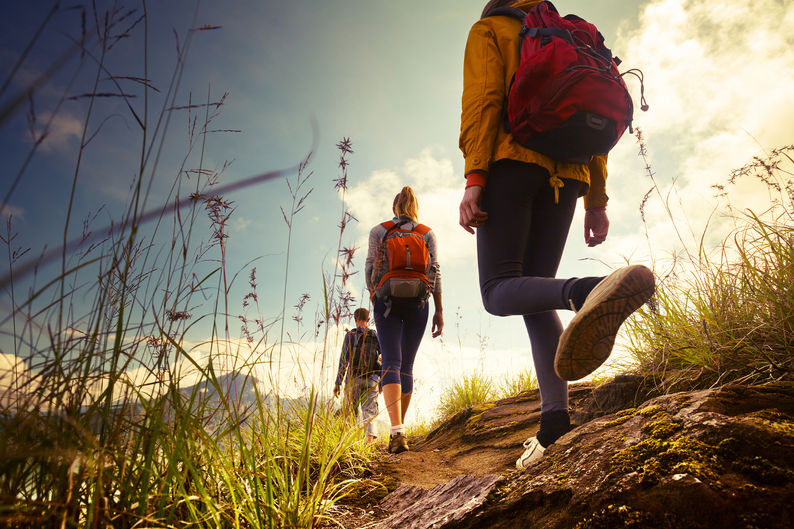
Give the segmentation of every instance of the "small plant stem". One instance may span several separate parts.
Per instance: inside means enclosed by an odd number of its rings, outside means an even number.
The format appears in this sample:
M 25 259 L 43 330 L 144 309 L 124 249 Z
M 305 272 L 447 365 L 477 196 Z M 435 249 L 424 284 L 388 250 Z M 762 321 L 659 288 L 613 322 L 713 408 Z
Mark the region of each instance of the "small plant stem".
M 669 206 L 668 201 L 661 193 L 658 183 L 655 178 L 655 172 L 653 171 L 647 156 L 648 152 L 640 129 L 637 128 L 636 137 L 637 135 L 637 141 L 640 146 L 639 151 L 639 155 L 642 159 L 645 166 L 646 173 L 653 184 L 653 188 L 656 192 L 670 220 L 677 237 L 689 259 L 694 265 L 695 261 L 689 251 L 688 246 L 684 241 L 679 231 L 676 220 Z
M 143 105 L 144 109 L 142 118 L 143 122 L 142 127 L 141 150 L 141 154 L 138 174 L 140 178 L 144 174 L 147 137 L 148 115 L 149 95 L 150 87 L 147 81 L 143 87 Z M 148 13 L 146 4 L 146 0 L 141 0 L 144 16 L 143 22 L 144 28 L 143 51 L 143 63 L 144 73 L 143 78 L 149 80 L 148 57 L 148 46 L 149 36 Z
M 14 76 L 20 67 L 50 21 L 60 7 L 60 2 L 56 1 L 34 34 L 27 46 L 19 56 L 16 62 L 10 71 L 7 78 L 0 87 L 0 96 L 4 93 Z
M 92 113 L 94 107 L 95 97 L 90 97 L 88 109 L 83 124 L 81 138 L 69 198 L 63 233 L 63 249 L 61 257 L 61 271 L 62 275 L 60 285 L 60 294 L 61 298 L 65 298 L 66 262 L 67 255 L 66 246 L 68 239 L 70 223 L 77 183 L 80 172 L 81 163 L 85 148 L 85 144 Z M 102 67 L 107 51 L 107 26 L 101 39 L 102 51 L 100 57 L 91 93 L 92 95 L 97 93 L 101 77 Z M 59 307 L 57 328 L 61 330 L 63 322 L 63 304 Z M 56 354 L 60 353 L 63 345 L 61 337 L 59 335 L 56 346 Z
M 286 256 L 285 260 L 284 283 L 282 302 L 282 307 L 280 321 L 279 343 L 278 360 L 276 368 L 276 387 L 280 387 L 280 378 L 283 346 L 285 322 L 285 318 L 286 302 L 288 286 L 290 258 L 292 230 L 295 210 L 296 199 L 297 195 L 293 193 L 288 226 Z M 298 177 L 300 180 L 300 171 Z M 277 394 L 277 403 L 279 398 Z

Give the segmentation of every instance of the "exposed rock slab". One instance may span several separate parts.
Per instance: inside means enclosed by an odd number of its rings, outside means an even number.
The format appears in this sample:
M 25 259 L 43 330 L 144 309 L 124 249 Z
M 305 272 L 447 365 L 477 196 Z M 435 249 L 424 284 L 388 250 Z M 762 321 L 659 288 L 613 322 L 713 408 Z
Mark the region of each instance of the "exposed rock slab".
M 523 449 L 522 444 L 527 438 L 536 434 L 539 425 L 540 403 L 538 391 L 534 389 L 509 398 L 463 410 L 427 435 L 425 440 L 416 443 L 411 439 L 411 451 L 386 458 L 378 468 L 378 472 L 402 483 L 429 489 L 460 474 L 486 475 L 496 473 L 508 473 L 514 469 L 515 460 Z M 628 407 L 634 406 L 643 401 L 643 378 L 635 376 L 620 376 L 610 383 L 595 387 L 591 384 L 573 384 L 570 389 L 570 405 L 573 423 L 581 424 L 594 418 Z
M 501 476 L 495 475 L 479 476 L 461 475 L 446 483 L 428 489 L 407 485 L 402 485 L 383 500 L 381 506 L 393 514 L 375 527 L 382 529 L 395 528 L 408 529 L 439 529 L 455 525 L 481 507 L 497 484 L 501 480 Z
M 508 472 L 502 482 L 486 476 L 463 476 L 428 491 L 409 489 L 395 491 L 383 505 L 393 514 L 379 527 L 500 528 L 596 529 L 618 527 L 694 529 L 714 528 L 737 529 L 767 528 L 781 529 L 794 527 L 794 383 L 782 383 L 764 386 L 730 385 L 717 389 L 668 395 L 583 423 L 548 449 L 543 459 L 524 473 Z M 508 400 L 467 414 L 430 435 L 426 444 L 441 447 L 453 436 L 461 444 L 513 445 L 532 423 L 532 404 Z M 624 401 L 635 389 L 614 398 Z M 517 428 L 506 428 L 512 422 Z

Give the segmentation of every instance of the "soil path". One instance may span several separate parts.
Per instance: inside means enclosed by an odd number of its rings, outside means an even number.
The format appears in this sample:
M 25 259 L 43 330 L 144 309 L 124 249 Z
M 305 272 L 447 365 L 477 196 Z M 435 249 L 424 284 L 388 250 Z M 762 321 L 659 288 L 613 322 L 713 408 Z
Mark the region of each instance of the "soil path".
M 348 529 L 376 527 L 379 521 L 391 514 L 380 507 L 379 502 L 388 493 L 403 485 L 408 485 L 428 489 L 449 481 L 460 475 L 473 475 L 504 474 L 515 470 L 515 460 L 521 454 L 523 440 L 537 432 L 540 410 L 538 395 L 536 391 L 500 401 L 464 410 L 432 431 L 423 439 L 415 440 L 409 439 L 410 450 L 399 454 L 385 454 L 372 468 L 374 482 L 386 485 L 388 492 L 381 487 L 365 491 L 359 498 L 348 498 L 348 504 L 335 516 L 336 522 Z
M 535 392 L 466 410 L 428 434 L 426 438 L 412 443 L 409 451 L 399 454 L 391 454 L 384 457 L 375 469 L 377 473 L 390 477 L 400 484 L 411 485 L 427 489 L 448 481 L 459 475 L 466 474 L 473 475 L 502 474 L 515 470 L 515 460 L 520 454 L 524 440 L 537 432 L 540 406 Z
M 515 471 L 515 462 L 523 450 L 523 442 L 538 432 L 540 413 L 540 404 L 538 391 L 529 391 L 517 396 L 465 410 L 429 433 L 426 438 L 412 444 L 410 450 L 401 454 L 385 456 L 376 468 L 376 472 L 392 478 L 401 484 L 430 488 L 463 474 L 482 476 L 490 474 L 504 474 Z M 571 386 L 570 394 L 571 407 L 575 409 L 591 394 L 593 387 L 587 383 Z
M 372 482 L 386 485 L 389 493 L 404 484 L 428 490 L 462 475 L 484 476 L 495 474 L 504 475 L 515 471 L 515 461 L 523 450 L 523 441 L 537 433 L 540 416 L 540 403 L 538 391 L 534 390 L 506 399 L 467 409 L 441 424 L 422 439 L 409 439 L 410 450 L 400 454 L 385 454 L 372 469 Z M 622 408 L 625 402 L 633 401 L 637 396 L 639 384 L 635 377 L 619 377 L 613 382 L 597 388 L 587 383 L 571 385 L 569 389 L 569 404 L 574 425 L 582 424 L 593 418 Z M 389 513 L 382 509 L 379 502 L 387 493 L 381 485 L 378 491 L 371 489 L 349 505 L 351 510 L 336 520 L 348 528 L 376 527 L 380 519 L 388 517 Z

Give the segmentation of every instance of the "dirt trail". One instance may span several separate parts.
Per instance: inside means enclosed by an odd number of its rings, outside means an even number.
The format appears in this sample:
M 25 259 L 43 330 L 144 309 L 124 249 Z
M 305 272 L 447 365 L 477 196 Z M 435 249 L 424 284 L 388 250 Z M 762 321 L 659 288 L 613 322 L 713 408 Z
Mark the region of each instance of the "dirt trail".
M 432 444 L 424 442 L 413 445 L 410 451 L 385 457 L 377 469 L 381 474 L 394 478 L 398 483 L 427 488 L 446 482 L 461 474 L 483 475 L 490 474 L 503 474 L 515 469 L 514 464 L 520 447 L 498 446 L 468 448 L 460 447 L 433 448 Z
M 572 420 L 580 426 L 556 442 L 539 461 L 524 473 L 511 470 L 515 446 L 536 428 L 539 413 L 537 397 L 529 394 L 463 412 L 423 439 L 409 452 L 383 459 L 381 470 L 402 481 L 397 489 L 366 511 L 369 518 L 347 519 L 347 529 L 397 529 L 434 527 L 510 529 L 521 526 L 556 528 L 640 526 L 646 528 L 695 527 L 745 528 L 762 527 L 781 529 L 794 527 L 794 489 L 790 478 L 794 473 L 794 438 L 789 434 L 794 417 L 794 384 L 787 382 L 750 386 L 731 384 L 716 388 L 649 397 L 639 376 L 633 381 L 626 377 L 606 385 L 584 390 L 590 394 L 583 399 L 579 388 L 571 388 Z
M 538 431 L 540 415 L 540 403 L 538 391 L 534 390 L 510 398 L 464 410 L 442 424 L 422 439 L 409 439 L 410 450 L 398 455 L 387 454 L 372 468 L 369 483 L 356 498 L 349 497 L 348 509 L 335 519 L 346 528 L 375 527 L 391 514 L 381 506 L 381 501 L 387 493 L 405 485 L 426 489 L 431 489 L 463 475 L 482 477 L 495 474 L 504 475 L 515 472 L 515 461 L 523 450 L 522 443 Z M 574 426 L 625 407 L 640 396 L 641 377 L 616 377 L 614 382 L 599 387 L 586 383 L 571 385 L 569 389 L 569 405 Z
M 430 488 L 462 474 L 478 475 L 503 474 L 515 470 L 515 460 L 521 453 L 523 441 L 537 432 L 540 410 L 540 404 L 535 391 L 511 398 L 473 408 L 460 413 L 429 434 L 426 438 L 412 443 L 409 451 L 401 454 L 385 456 L 376 468 L 376 472 L 392 478 L 401 484 Z
M 399 484 L 412 485 L 423 488 L 430 488 L 463 474 L 482 476 L 490 474 L 505 474 L 515 470 L 515 461 L 522 452 L 524 440 L 538 432 L 540 414 L 540 403 L 538 391 L 534 390 L 509 398 L 475 407 L 461 412 L 418 441 L 409 440 L 412 449 L 401 454 L 385 456 L 375 469 L 375 473 L 392 478 Z M 638 385 L 634 377 L 619 377 L 616 381 L 599 388 L 594 394 L 594 385 L 586 383 L 570 385 L 569 397 L 572 420 L 575 424 L 599 414 L 602 407 L 610 407 L 616 402 L 634 399 Z
M 374 475 L 370 476 L 377 483 L 386 484 L 389 493 L 403 484 L 428 489 L 449 481 L 460 475 L 484 476 L 490 474 L 505 474 L 515 470 L 515 460 L 521 454 L 523 440 L 537 432 L 540 410 L 538 392 L 534 391 L 511 398 L 469 409 L 459 413 L 420 440 L 409 439 L 410 450 L 399 454 L 385 454 L 372 470 Z M 379 506 L 379 502 L 387 492 L 381 487 L 366 491 L 347 505 L 336 515 L 336 522 L 349 529 L 356 528 L 373 527 L 390 514 Z

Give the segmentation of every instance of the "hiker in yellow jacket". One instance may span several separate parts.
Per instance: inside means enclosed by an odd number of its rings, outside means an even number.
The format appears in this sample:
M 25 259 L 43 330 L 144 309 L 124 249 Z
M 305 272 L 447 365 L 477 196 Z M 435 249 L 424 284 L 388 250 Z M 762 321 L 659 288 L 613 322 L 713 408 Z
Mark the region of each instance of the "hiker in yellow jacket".
M 529 335 L 541 399 L 540 430 L 526 441 L 515 466 L 521 470 L 541 457 L 547 447 L 570 430 L 567 381 L 584 377 L 607 359 L 620 324 L 653 293 L 654 275 L 643 266 L 624 267 L 607 277 L 555 278 L 579 196 L 585 197 L 584 239 L 591 248 L 605 241 L 608 231 L 606 180 L 606 156 L 596 156 L 587 164 L 564 163 L 519 145 L 503 125 L 503 107 L 512 78 L 519 65 L 519 32 L 523 23 L 509 16 L 486 16 L 495 7 L 512 6 L 527 11 L 540 0 L 490 0 L 469 33 L 464 60 L 460 147 L 465 159 L 466 188 L 459 209 L 461 227 L 471 233 L 476 232 L 480 289 L 485 309 L 496 316 L 522 315 Z M 577 312 L 565 332 L 556 311 L 566 309 Z

